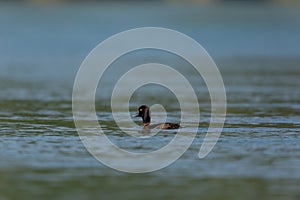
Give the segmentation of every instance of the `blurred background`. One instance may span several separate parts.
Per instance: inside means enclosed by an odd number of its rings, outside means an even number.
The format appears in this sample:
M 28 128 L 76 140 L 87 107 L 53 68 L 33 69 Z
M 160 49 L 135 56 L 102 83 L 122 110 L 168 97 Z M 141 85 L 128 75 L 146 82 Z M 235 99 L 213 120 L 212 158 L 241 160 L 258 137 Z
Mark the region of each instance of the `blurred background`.
M 153 0 L 133 1 L 26 0 L 2 1 L 0 3 L 0 194 L 0 200 L 21 199 L 105 199 L 109 198 L 130 199 L 232 199 L 300 199 L 300 171 L 300 14 L 300 0 L 247 0 L 241 1 L 219 0 Z M 205 159 L 199 160 L 197 155 L 208 125 L 210 114 L 210 100 L 204 85 L 199 85 L 199 102 L 201 109 L 201 122 L 198 135 L 190 149 L 176 162 L 170 166 L 157 172 L 146 174 L 129 174 L 117 172 L 96 161 L 85 149 L 79 139 L 73 123 L 71 101 L 73 82 L 81 63 L 90 51 L 99 43 L 115 33 L 143 26 L 155 26 L 173 29 L 186 34 L 202 44 L 217 64 L 223 77 L 227 93 L 228 103 L 227 120 L 221 137 L 214 149 Z M 118 144 L 132 151 L 152 151 L 167 143 L 174 136 L 163 133 L 152 140 L 144 142 L 137 142 L 117 129 L 111 115 L 106 96 L 98 90 L 97 100 L 98 114 L 103 123 L 107 135 Z M 126 65 L 155 61 L 171 65 L 183 66 L 187 64 L 172 55 L 148 51 L 131 55 L 125 61 Z M 172 118 L 176 119 L 178 112 L 177 104 L 171 104 L 168 98 L 154 93 L 155 89 L 140 90 L 145 95 L 135 97 L 137 102 L 132 102 L 132 112 L 139 105 L 148 101 L 155 103 L 162 101 Z M 125 64 L 119 61 L 116 66 Z

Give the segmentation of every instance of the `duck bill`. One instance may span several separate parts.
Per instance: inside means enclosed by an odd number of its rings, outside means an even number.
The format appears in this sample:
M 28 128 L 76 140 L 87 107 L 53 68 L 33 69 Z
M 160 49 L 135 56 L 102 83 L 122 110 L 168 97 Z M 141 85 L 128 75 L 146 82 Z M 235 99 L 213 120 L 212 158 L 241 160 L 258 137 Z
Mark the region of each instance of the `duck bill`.
M 137 114 L 132 115 L 132 117 L 139 117 L 139 113 L 135 113 Z

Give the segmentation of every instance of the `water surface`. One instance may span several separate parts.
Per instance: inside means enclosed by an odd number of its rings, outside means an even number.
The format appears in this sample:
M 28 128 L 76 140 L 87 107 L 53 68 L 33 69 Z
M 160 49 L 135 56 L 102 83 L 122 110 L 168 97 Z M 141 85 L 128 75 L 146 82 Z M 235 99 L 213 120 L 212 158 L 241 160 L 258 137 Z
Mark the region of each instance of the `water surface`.
M 134 199 L 152 199 L 156 198 L 171 199 L 296 199 L 300 198 L 299 186 L 300 182 L 300 103 L 300 82 L 299 7 L 283 7 L 260 5 L 247 7 L 239 6 L 160 6 L 144 4 L 128 6 L 124 5 L 76 5 L 66 6 L 58 5 L 49 7 L 37 6 L 2 4 L 0 14 L 1 31 L 0 64 L 0 147 L 0 200 L 13 199 L 98 199 L 113 198 Z M 128 174 L 115 171 L 101 164 L 87 152 L 80 140 L 74 126 L 71 105 L 72 86 L 76 72 L 87 53 L 99 42 L 114 33 L 138 26 L 163 26 L 176 29 L 190 35 L 203 44 L 215 60 L 222 74 L 227 92 L 228 104 L 227 118 L 221 137 L 211 153 L 205 159 L 199 160 L 197 155 L 208 126 L 210 114 L 210 100 L 204 84 L 197 75 L 189 74 L 189 78 L 196 80 L 201 117 L 198 135 L 189 150 L 177 161 L 167 168 L 148 174 Z M 164 145 L 174 137 L 173 133 L 163 132 L 144 142 L 125 134 L 117 128 L 112 118 L 107 94 L 99 88 L 96 100 L 97 114 L 103 125 L 105 133 L 117 144 L 131 151 L 140 152 L 154 151 Z M 179 119 L 178 101 L 163 89 L 149 86 L 137 92 L 131 100 L 130 108 L 133 113 L 141 103 L 162 103 L 167 110 L 170 119 L 175 121 Z M 129 56 L 128 61 L 116 63 L 110 73 L 117 74 L 118 66 L 128 66 L 148 61 L 160 61 L 184 69 L 190 67 L 183 61 L 179 61 L 171 55 L 163 55 L 156 52 L 146 52 Z M 108 83 L 115 77 L 111 75 L 107 79 L 107 91 L 111 87 Z M 158 122 L 161 113 L 156 113 L 155 117 Z M 127 127 L 134 132 L 139 127 Z M 191 122 L 196 120 L 190 117 Z

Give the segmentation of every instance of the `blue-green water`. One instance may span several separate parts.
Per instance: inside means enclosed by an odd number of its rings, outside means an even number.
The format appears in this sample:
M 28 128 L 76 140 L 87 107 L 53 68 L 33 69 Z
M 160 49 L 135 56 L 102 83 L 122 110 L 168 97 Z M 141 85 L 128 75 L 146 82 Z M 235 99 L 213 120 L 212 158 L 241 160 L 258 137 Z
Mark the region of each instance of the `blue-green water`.
M 300 171 L 300 65 L 300 7 L 292 6 L 282 7 L 262 4 L 211 6 L 202 6 L 147 4 L 104 4 L 38 5 L 2 4 L 0 6 L 0 90 L 0 200 L 13 199 L 103 199 L 113 198 L 124 199 L 202 199 L 299 199 Z M 71 104 L 72 87 L 76 72 L 87 53 L 97 44 L 114 33 L 139 26 L 163 26 L 181 31 L 193 37 L 205 47 L 215 60 L 222 74 L 227 92 L 228 106 L 227 118 L 221 137 L 211 153 L 206 158 L 199 160 L 197 155 L 208 125 L 210 114 L 210 100 L 204 84 L 198 86 L 201 113 L 201 120 L 198 135 L 190 148 L 180 159 L 170 166 L 156 172 L 145 174 L 128 174 L 115 171 L 98 162 L 86 150 L 80 140 L 74 127 Z M 97 115 L 104 125 L 105 132 L 114 142 L 131 151 L 152 151 L 160 147 L 173 138 L 175 134 L 161 133 L 146 143 L 125 135 L 117 128 L 111 116 L 107 94 L 99 89 L 96 100 Z M 163 96 L 151 87 L 146 90 L 141 90 L 145 95 L 133 97 L 130 106 L 133 113 L 141 103 L 153 104 L 160 102 L 165 105 L 172 120 L 178 120 L 178 103 L 171 103 L 168 95 Z M 153 51 L 129 56 L 126 64 L 157 60 L 172 65 L 187 66 L 168 55 L 161 55 Z M 116 66 L 124 64 L 121 60 Z

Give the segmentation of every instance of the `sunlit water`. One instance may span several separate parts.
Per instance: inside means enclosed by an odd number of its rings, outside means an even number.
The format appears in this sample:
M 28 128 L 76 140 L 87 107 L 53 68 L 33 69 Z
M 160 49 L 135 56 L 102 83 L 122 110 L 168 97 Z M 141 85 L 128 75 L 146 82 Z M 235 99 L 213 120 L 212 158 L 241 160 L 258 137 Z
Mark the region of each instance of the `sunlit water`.
M 257 14 L 234 12 L 239 18 L 228 14 L 237 9 L 227 7 L 189 8 L 189 11 L 176 6 L 159 8 L 148 6 L 145 13 L 141 11 L 146 8 L 142 5 L 137 6 L 113 7 L 111 11 L 107 11 L 108 6 L 32 7 L 9 6 L 5 4 L 1 7 L 0 22 L 5 28 L 1 28 L 0 103 L 0 200 L 13 199 L 103 199 L 107 198 L 138 199 L 152 199 L 156 198 L 171 199 L 256 199 L 300 199 L 299 187 L 300 183 L 300 78 L 299 41 L 300 30 L 294 24 L 300 12 L 295 12 L 296 8 L 282 9 L 272 7 L 265 10 L 260 7 L 249 7 Z M 136 175 L 118 172 L 103 165 L 90 155 L 81 142 L 74 126 L 71 103 L 72 87 L 76 71 L 79 67 L 82 60 L 93 46 L 112 34 L 125 29 L 144 25 L 151 26 L 166 26 L 180 30 L 205 43 L 212 54 L 222 74 L 226 88 L 228 102 L 226 122 L 221 137 L 211 153 L 205 158 L 200 160 L 197 156 L 209 123 L 210 113 L 210 100 L 204 84 L 196 74 L 187 74 L 196 83 L 201 115 L 197 136 L 192 145 L 180 159 L 170 166 L 157 172 Z M 109 96 L 112 86 L 108 85 L 97 91 L 96 105 L 98 118 L 104 131 L 113 142 L 123 148 L 133 152 L 148 152 L 156 150 L 167 144 L 177 132 L 163 131 L 152 137 L 143 140 L 127 135 L 117 127 L 110 111 Z M 133 114 L 140 104 L 163 104 L 168 114 L 167 119 L 176 122 L 180 121 L 180 108 L 174 96 L 163 88 L 151 86 L 142 88 L 134 94 L 130 102 L 130 110 Z M 121 58 L 115 67 L 134 65 L 148 61 L 159 61 L 183 69 L 190 67 L 183 61 L 178 61 L 170 55 L 165 55 L 155 52 L 146 52 L 130 56 L 125 65 Z M 107 76 L 106 84 L 118 77 L 121 72 L 112 67 Z M 134 119 L 138 125 L 124 128 L 132 133 L 140 131 L 141 119 Z M 165 119 L 165 114 L 153 112 L 153 120 L 159 122 Z M 257 31 L 268 36 L 264 41 L 259 34 L 253 36 Z M 282 41 L 281 46 L 272 47 L 274 41 Z M 118 17 L 127 16 L 124 23 L 118 22 Z M 196 120 L 190 115 L 186 120 L 192 123 Z M 224 41 L 219 39 L 220 43 L 213 40 L 224 35 Z M 233 46 L 229 39 L 238 40 Z M 249 41 L 241 40 L 248 35 Z M 224 25 L 235 29 L 229 31 Z M 132 15 L 133 10 L 140 18 Z M 196 17 L 206 17 L 203 21 Z M 280 29 L 271 22 L 277 23 Z M 190 73 L 187 69 L 182 73 Z M 151 16 L 155 9 L 156 15 Z

